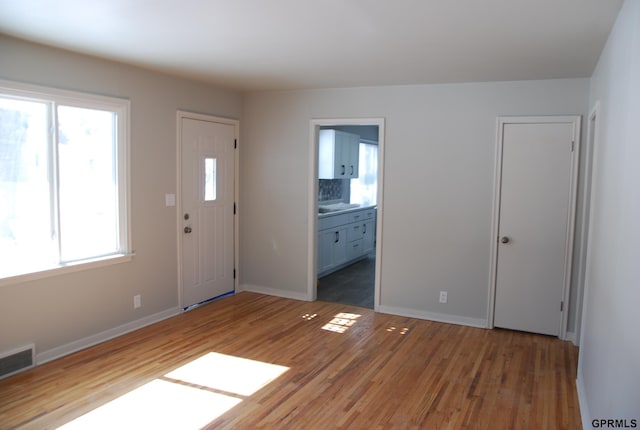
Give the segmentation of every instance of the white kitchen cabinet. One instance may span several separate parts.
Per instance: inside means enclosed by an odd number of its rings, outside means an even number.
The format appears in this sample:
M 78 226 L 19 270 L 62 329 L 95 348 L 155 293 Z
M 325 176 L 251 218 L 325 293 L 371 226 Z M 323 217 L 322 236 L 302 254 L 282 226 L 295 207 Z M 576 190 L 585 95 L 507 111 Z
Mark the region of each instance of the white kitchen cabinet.
M 375 249 L 375 226 L 376 212 L 374 207 L 360 210 L 352 210 L 319 218 L 318 222 L 317 249 L 317 271 L 319 276 L 324 276 L 363 258 L 370 252 Z
M 368 220 L 363 223 L 363 229 L 362 242 L 363 240 L 362 250 L 365 255 L 375 250 L 375 218 L 372 220 Z
M 317 235 L 317 272 L 322 273 L 326 271 L 331 269 L 332 264 L 332 242 L 325 238 L 326 232 L 322 231 L 322 232 L 319 231 Z
M 363 256 L 363 242 L 362 238 L 352 241 L 347 243 L 347 257 L 348 261 L 356 260 Z
M 359 222 L 348 224 L 347 233 L 347 257 L 348 261 L 357 259 L 363 255 L 363 224 Z
M 318 234 L 318 273 L 329 271 L 335 267 L 339 266 L 347 262 L 348 258 L 347 249 L 347 229 L 345 225 L 344 225 L 320 231 Z
M 358 135 L 330 129 L 319 131 L 318 175 L 319 179 L 346 179 L 357 178 L 359 174 L 359 145 L 360 139 Z
M 343 146 L 343 153 L 345 162 L 347 163 L 348 169 L 347 173 L 349 178 L 359 178 L 359 163 L 360 141 L 360 136 L 352 134 L 349 134 L 345 139 Z

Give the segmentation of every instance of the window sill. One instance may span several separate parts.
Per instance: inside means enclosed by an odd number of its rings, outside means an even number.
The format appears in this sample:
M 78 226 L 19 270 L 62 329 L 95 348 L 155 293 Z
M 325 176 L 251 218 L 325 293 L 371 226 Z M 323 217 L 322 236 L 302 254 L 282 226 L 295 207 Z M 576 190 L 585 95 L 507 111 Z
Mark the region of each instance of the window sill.
M 129 254 L 118 254 L 87 260 L 81 261 L 39 270 L 27 273 L 11 275 L 0 279 L 0 287 L 7 285 L 11 285 L 60 275 L 93 269 L 132 261 L 135 254 L 130 252 Z

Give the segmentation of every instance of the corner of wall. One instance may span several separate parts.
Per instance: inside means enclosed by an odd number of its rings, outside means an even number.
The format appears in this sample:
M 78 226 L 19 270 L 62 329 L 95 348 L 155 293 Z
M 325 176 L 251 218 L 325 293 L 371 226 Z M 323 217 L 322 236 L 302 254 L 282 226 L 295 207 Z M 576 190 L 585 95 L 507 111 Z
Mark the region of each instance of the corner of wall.
M 580 411 L 582 423 L 582 428 L 587 429 L 592 428 L 591 422 L 592 422 L 586 397 L 586 393 L 583 381 L 582 374 L 580 367 L 579 366 L 576 382 Z

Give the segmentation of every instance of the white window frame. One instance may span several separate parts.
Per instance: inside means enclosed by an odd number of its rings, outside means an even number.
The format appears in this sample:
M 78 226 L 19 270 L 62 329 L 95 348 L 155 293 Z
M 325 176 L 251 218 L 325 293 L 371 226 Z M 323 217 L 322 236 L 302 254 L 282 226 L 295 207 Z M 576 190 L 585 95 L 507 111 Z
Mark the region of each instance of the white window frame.
M 118 200 L 118 244 L 119 252 L 100 257 L 60 264 L 30 272 L 7 276 L 0 279 L 0 286 L 22 282 L 124 262 L 131 261 L 133 256 L 131 237 L 130 172 L 130 101 L 125 99 L 27 84 L 4 80 L 0 80 L 0 95 L 38 102 L 92 109 L 105 110 L 115 112 L 117 116 L 117 128 L 116 161 Z

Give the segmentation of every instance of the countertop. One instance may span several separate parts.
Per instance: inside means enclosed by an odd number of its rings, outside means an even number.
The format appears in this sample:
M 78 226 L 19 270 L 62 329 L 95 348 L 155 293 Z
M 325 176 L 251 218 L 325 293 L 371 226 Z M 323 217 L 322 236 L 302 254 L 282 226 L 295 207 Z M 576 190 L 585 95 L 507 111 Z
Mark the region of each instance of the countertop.
M 362 205 L 362 206 L 335 211 L 322 213 L 318 213 L 318 218 L 323 218 L 347 213 L 356 211 L 370 209 L 372 208 L 376 208 L 377 205 Z

